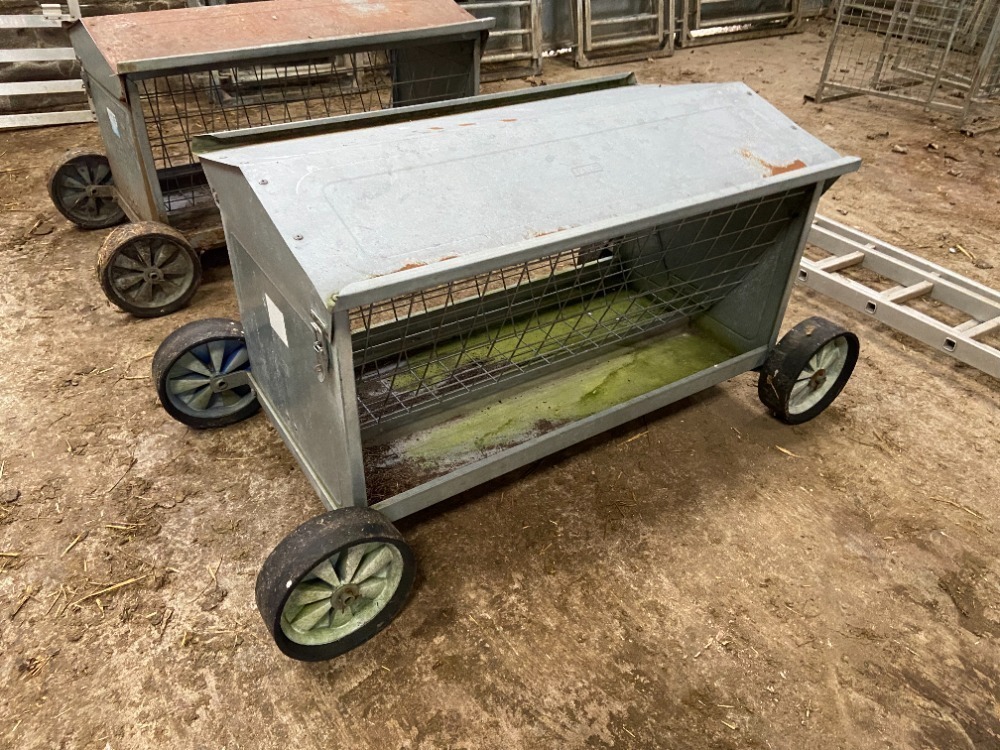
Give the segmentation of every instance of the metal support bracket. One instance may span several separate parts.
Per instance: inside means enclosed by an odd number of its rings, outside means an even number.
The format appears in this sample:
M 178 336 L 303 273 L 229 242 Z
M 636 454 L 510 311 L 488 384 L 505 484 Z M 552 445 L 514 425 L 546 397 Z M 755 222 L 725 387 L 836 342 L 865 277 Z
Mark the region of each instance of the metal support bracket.
M 324 383 L 330 370 L 331 363 L 330 348 L 330 338 L 322 323 L 320 318 L 313 312 L 310 324 L 314 337 L 313 349 L 315 356 L 315 362 L 313 368 L 319 381 Z

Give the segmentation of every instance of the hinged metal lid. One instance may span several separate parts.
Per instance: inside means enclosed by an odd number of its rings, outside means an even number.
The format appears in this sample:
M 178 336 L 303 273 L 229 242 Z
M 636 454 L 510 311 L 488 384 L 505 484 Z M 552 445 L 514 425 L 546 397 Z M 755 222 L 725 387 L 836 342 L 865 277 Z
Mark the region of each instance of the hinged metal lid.
M 354 305 L 418 287 L 432 274 L 439 281 L 530 257 L 540 244 L 569 247 L 607 232 L 646 226 L 743 199 L 828 180 L 859 167 L 859 159 L 843 157 L 801 129 L 742 83 L 672 86 L 632 86 L 348 132 L 221 150 L 202 156 L 207 176 L 220 193 L 225 214 L 224 175 L 236 167 L 320 296 L 326 303 Z M 239 224 L 244 218 L 231 215 L 226 223 Z

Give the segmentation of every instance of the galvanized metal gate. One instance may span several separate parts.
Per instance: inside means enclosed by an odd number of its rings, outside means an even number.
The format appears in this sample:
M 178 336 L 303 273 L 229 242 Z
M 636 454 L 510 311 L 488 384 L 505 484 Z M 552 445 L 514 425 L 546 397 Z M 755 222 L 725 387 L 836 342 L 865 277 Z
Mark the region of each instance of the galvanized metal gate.
M 689 47 L 719 42 L 751 39 L 791 33 L 797 30 L 802 16 L 802 0 L 676 0 L 679 25 L 678 46 Z
M 543 32 L 540 12 L 541 0 L 459 0 L 459 4 L 472 15 L 478 18 L 494 17 L 496 24 L 490 33 L 481 61 L 484 67 L 481 72 L 481 80 L 494 80 L 516 76 L 537 75 L 541 73 Z
M 582 67 L 672 55 L 674 38 L 674 0 L 575 0 L 575 20 L 576 40 L 574 61 L 577 67 Z
M 974 131 L 996 126 L 995 118 L 1000 118 L 1000 4 L 993 0 L 840 0 L 836 23 L 816 99 L 820 101 L 852 95 L 867 94 L 921 104 L 928 109 L 958 114 L 963 129 Z
M 75 123 L 93 121 L 95 117 L 89 108 L 77 108 L 66 111 L 23 111 L 41 108 L 32 106 L 32 98 L 60 95 L 76 95 L 70 106 L 78 107 L 87 103 L 81 78 L 54 78 L 45 80 L 19 80 L 0 82 L 0 101 L 9 100 L 8 112 L 3 112 L 4 107 L 0 104 L 0 129 Z M 68 0 L 67 8 L 56 4 L 41 4 L 41 14 L 0 15 L 0 30 L 41 29 L 60 29 L 63 23 L 80 17 L 79 0 Z M 71 61 L 77 58 L 67 41 L 66 47 L 13 47 L 0 49 L 0 64 L 12 66 L 15 73 L 26 64 Z

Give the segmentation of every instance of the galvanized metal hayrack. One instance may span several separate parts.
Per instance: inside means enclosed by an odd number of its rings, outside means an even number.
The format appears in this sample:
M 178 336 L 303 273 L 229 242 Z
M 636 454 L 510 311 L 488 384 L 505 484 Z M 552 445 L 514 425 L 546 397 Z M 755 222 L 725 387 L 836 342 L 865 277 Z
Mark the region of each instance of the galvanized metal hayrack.
M 836 22 L 816 98 L 823 101 L 863 94 L 921 104 L 927 109 L 957 114 L 962 129 L 975 132 L 1000 126 L 1000 4 L 993 0 L 840 0 Z
M 643 87 L 621 76 L 593 84 L 588 92 L 569 85 L 454 104 L 450 115 L 425 106 L 422 118 L 347 131 L 342 121 L 313 137 L 261 142 L 268 134 L 245 134 L 246 145 L 201 154 L 207 176 L 221 203 L 242 319 L 197 321 L 171 333 L 154 356 L 153 373 L 161 403 L 178 420 L 198 428 L 229 424 L 263 407 L 330 511 L 302 525 L 274 549 L 257 579 L 257 604 L 281 652 L 305 661 L 332 658 L 371 637 L 399 612 L 413 577 L 414 555 L 390 522 L 749 370 L 760 369 L 758 396 L 775 415 L 788 423 L 802 423 L 820 414 L 842 390 L 858 358 L 858 338 L 828 321 L 812 317 L 776 340 L 815 208 L 824 188 L 859 165 L 808 135 L 742 84 Z M 393 113 L 367 116 L 368 126 Z M 209 139 L 215 150 L 228 139 Z
M 223 232 L 210 190 L 191 146 L 192 137 L 205 133 L 315 119 L 474 95 L 478 93 L 480 53 L 491 21 L 475 19 L 449 0 L 389 0 L 376 4 L 325 0 L 269 0 L 262 2 L 86 18 L 72 27 L 70 37 L 81 61 L 107 153 L 73 152 L 52 169 L 49 192 L 58 210 L 84 229 L 110 227 L 128 218 L 134 223 L 112 231 L 98 257 L 98 278 L 112 303 L 134 315 L 148 317 L 171 313 L 188 303 L 201 281 L 200 250 L 222 244 Z

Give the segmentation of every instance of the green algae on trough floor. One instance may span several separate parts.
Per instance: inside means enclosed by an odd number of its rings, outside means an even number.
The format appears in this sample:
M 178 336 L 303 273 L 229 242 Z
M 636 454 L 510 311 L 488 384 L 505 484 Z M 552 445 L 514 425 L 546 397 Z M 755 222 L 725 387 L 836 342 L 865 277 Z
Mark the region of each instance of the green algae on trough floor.
M 528 386 L 522 391 L 475 411 L 400 439 L 393 447 L 395 452 L 404 459 L 426 464 L 450 464 L 471 457 L 479 457 L 524 441 L 544 431 L 546 427 L 582 419 L 684 378 L 735 356 L 735 352 L 703 334 L 684 333 L 609 350 L 607 358 L 572 374 Z

